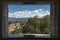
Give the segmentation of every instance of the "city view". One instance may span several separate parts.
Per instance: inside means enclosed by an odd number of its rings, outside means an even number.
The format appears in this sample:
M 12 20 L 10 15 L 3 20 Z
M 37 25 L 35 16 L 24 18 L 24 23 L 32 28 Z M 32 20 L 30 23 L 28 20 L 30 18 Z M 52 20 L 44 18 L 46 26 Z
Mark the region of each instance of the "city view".
M 50 34 L 50 5 L 8 5 L 8 34 Z

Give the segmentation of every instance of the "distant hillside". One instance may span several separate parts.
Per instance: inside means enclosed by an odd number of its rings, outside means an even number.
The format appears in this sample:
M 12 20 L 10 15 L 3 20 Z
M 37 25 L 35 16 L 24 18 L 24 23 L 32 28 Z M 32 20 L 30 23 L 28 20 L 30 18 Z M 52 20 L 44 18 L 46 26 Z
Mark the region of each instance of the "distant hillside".
M 24 22 L 28 20 L 28 18 L 8 18 L 8 21 L 18 21 L 16 20 Z M 41 19 L 40 17 L 39 19 Z
M 8 21 L 18 21 L 16 20 L 21 21 L 25 21 L 29 19 L 27 18 L 8 18 Z

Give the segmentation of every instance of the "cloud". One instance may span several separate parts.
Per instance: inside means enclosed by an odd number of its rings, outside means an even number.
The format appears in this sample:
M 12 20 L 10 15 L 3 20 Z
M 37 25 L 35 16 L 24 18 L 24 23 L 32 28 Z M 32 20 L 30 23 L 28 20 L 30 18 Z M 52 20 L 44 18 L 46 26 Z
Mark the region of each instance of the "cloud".
M 38 18 L 42 18 L 43 17 L 46 15 L 50 15 L 50 12 L 47 10 L 39 9 L 37 10 L 29 11 L 27 10 L 14 12 L 15 13 L 8 13 L 8 17 L 13 18 L 26 18 L 33 17 L 37 15 L 38 15 Z

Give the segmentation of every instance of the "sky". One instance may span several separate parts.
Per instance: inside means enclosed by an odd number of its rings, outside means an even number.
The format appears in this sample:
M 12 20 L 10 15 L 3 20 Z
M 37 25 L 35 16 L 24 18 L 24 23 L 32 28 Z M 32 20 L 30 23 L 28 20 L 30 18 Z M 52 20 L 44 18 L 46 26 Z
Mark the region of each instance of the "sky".
M 8 5 L 8 17 L 11 18 L 26 18 L 33 17 L 37 15 L 38 15 L 38 18 L 41 18 L 45 16 L 46 15 L 50 15 L 50 5 Z

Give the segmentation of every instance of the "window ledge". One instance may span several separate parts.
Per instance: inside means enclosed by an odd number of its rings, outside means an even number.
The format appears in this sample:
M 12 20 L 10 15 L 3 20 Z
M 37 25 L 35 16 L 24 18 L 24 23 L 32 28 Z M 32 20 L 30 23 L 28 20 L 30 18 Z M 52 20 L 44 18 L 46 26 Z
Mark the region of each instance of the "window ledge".
M 40 38 L 50 38 L 50 34 L 9 34 L 9 36 L 8 34 L 9 38 L 13 38 L 20 37 L 32 37 L 32 36 Z

